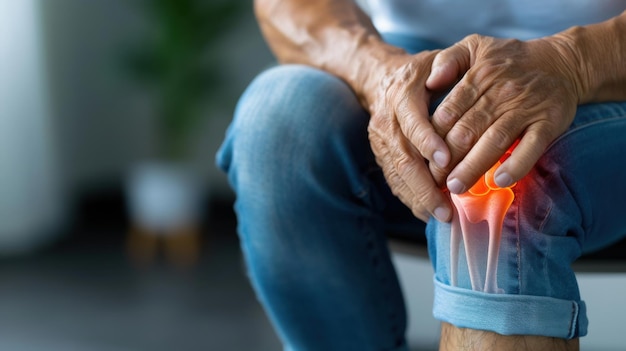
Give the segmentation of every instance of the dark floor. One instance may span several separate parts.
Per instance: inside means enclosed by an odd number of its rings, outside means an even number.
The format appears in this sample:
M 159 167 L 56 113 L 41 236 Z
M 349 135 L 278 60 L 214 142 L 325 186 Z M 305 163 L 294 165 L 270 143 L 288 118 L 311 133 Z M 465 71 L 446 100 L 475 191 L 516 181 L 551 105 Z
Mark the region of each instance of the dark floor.
M 127 224 L 120 195 L 114 193 L 87 197 L 77 206 L 76 222 L 70 226 L 62 240 L 34 255 L 27 257 L 0 260 L 0 350 L 19 351 L 88 351 L 233 350 L 280 350 L 280 346 L 246 280 L 235 232 L 235 219 L 228 203 L 213 204 L 207 209 L 202 258 L 195 268 L 185 271 L 162 262 L 146 268 L 139 268 L 132 264 L 124 252 L 124 241 Z
M 75 218 L 58 241 L 33 255 L 17 258 L 0 258 L 0 351 L 168 351 L 172 350 L 247 351 L 273 351 L 282 349 L 247 281 L 235 231 L 236 221 L 229 201 L 215 201 L 206 207 L 201 260 L 192 270 L 182 270 L 160 261 L 149 267 L 140 268 L 132 264 L 125 252 L 125 241 L 128 224 L 123 198 L 118 190 L 91 193 L 76 205 Z M 603 259 L 611 258 L 611 252 L 595 255 Z

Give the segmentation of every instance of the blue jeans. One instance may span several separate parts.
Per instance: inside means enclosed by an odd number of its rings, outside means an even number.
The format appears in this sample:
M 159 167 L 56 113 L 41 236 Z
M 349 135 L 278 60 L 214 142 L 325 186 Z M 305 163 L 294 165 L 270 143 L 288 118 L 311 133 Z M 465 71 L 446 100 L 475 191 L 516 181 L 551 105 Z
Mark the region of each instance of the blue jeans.
M 405 339 L 406 318 L 404 301 L 386 242 L 386 233 L 391 231 L 424 236 L 425 227 L 390 191 L 370 149 L 367 134 L 368 116 L 349 87 L 336 77 L 310 67 L 287 65 L 270 68 L 255 79 L 240 99 L 233 121 L 217 157 L 218 165 L 226 172 L 237 196 L 235 206 L 241 243 L 252 285 L 287 350 L 407 350 Z M 580 298 L 575 276 L 570 266 L 582 253 L 609 245 L 626 234 L 625 207 L 620 201 L 626 198 L 626 136 L 626 102 L 580 106 L 573 127 L 550 147 L 532 172 L 515 187 L 516 197 L 506 216 L 499 259 L 498 282 L 504 293 L 491 294 L 474 291 L 467 285 L 467 273 L 460 268 L 457 286 L 450 285 L 450 226 L 431 219 L 426 230 L 430 255 L 435 271 L 434 315 L 439 319 L 460 327 L 493 331 L 503 334 L 524 334 L 571 338 L 586 335 L 587 323 L 584 303 Z

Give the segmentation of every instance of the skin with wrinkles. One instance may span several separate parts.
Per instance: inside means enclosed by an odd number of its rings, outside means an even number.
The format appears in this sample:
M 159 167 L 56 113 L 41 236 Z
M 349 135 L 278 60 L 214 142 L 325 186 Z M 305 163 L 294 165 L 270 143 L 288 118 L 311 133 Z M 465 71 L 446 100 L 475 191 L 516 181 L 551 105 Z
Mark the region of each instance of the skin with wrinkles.
M 496 178 L 499 186 L 508 186 L 528 173 L 543 153 L 546 147 L 568 128 L 575 114 L 577 105 L 594 102 L 611 101 L 622 101 L 626 95 L 626 66 L 621 63 L 626 55 L 626 43 L 623 39 L 626 32 L 626 11 L 623 14 L 605 22 L 583 27 L 574 27 L 552 36 L 526 41 L 471 35 L 454 45 L 438 53 L 433 63 L 432 73 L 426 83 L 429 89 L 438 90 L 454 86 L 434 113 L 432 121 L 438 133 L 444 136 L 450 151 L 450 162 L 443 168 L 431 162 L 431 172 L 438 183 L 445 181 L 451 193 L 462 194 L 496 162 L 515 140 L 519 139 L 519 146 L 497 171 Z

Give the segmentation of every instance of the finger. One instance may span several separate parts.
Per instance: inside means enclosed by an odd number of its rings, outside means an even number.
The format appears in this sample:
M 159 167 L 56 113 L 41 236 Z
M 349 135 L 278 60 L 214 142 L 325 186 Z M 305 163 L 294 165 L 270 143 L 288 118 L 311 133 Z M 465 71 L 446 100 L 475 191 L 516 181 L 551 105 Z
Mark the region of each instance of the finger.
M 490 70 L 488 65 L 478 65 L 476 61 L 485 40 L 492 40 L 478 35 L 471 35 L 449 48 L 437 54 L 434 60 L 431 76 L 427 80 L 426 85 L 430 90 L 440 91 L 454 85 L 450 91 L 434 112 L 431 121 L 435 129 L 440 135 L 445 136 L 452 127 L 468 110 L 491 84 L 488 79 Z
M 450 179 L 449 176 L 451 172 L 466 156 L 469 152 L 482 137 L 485 132 L 498 118 L 497 105 L 487 95 L 483 95 L 451 128 L 444 139 L 449 148 L 451 156 L 451 160 L 447 167 L 443 168 L 431 165 L 430 169 L 436 182 L 439 184 L 443 183 L 446 178 Z M 500 137 L 498 135 L 493 137 Z
M 516 141 L 523 130 L 523 127 L 515 124 L 519 119 L 512 118 L 512 114 L 504 116 L 486 130 L 480 138 L 463 159 L 454 169 L 450 174 L 446 183 L 451 193 L 459 194 L 465 192 L 475 184 L 509 149 Z
M 494 180 L 499 187 L 507 187 L 518 181 L 526 175 L 531 170 L 550 144 L 555 138 L 555 136 L 549 135 L 540 124 L 530 126 L 511 154 L 496 171 L 494 174 Z
M 425 222 L 428 221 L 429 213 L 421 206 L 416 205 L 412 202 L 415 197 L 413 192 L 400 177 L 396 171 L 391 150 L 387 142 L 388 138 L 382 137 L 382 132 L 377 128 L 382 127 L 384 131 L 392 128 L 390 124 L 391 120 L 387 118 L 381 119 L 376 119 L 372 118 L 368 127 L 368 135 L 373 153 L 374 153 L 377 164 L 381 167 L 387 182 L 393 194 L 401 200 L 412 211 L 415 216 Z
M 450 160 L 450 153 L 447 145 L 441 136 L 437 133 L 428 119 L 428 113 L 427 98 L 416 94 L 404 98 L 398 106 L 396 110 L 397 120 L 404 135 L 424 158 L 442 168 L 447 166 Z
M 471 107 L 475 105 L 477 101 L 481 96 L 484 90 L 488 88 L 483 82 L 475 82 L 475 76 L 470 70 L 451 90 L 436 109 L 431 118 L 431 123 L 439 135 L 445 136 L 451 129 L 468 111 Z
M 370 125 L 370 138 L 374 149 L 380 149 L 375 152 L 381 160 L 381 166 L 392 190 L 413 212 L 418 218 L 422 218 L 424 210 L 439 220 L 445 222 L 450 220 L 451 214 L 451 206 L 449 200 L 435 184 L 422 158 L 406 139 L 401 136 L 383 139 Z
M 399 198 L 411 211 L 415 217 L 419 218 L 421 221 L 427 223 L 430 217 L 430 213 L 420 206 L 416 206 L 412 203 L 410 198 L 406 198 L 401 194 L 412 194 L 410 190 L 404 181 L 400 177 L 397 173 L 393 172 L 385 172 L 385 176 L 391 187 L 393 194 Z M 392 187 L 391 184 L 398 184 Z
M 432 64 L 431 72 L 426 81 L 426 87 L 431 90 L 436 91 L 444 90 L 445 89 L 456 82 L 470 67 L 471 57 L 471 53 L 468 48 L 466 40 L 464 40 L 448 48 L 443 50 L 437 54 Z
M 413 203 L 413 207 L 421 206 L 425 209 L 433 216 L 440 221 L 445 222 L 450 221 L 452 212 L 450 204 L 447 198 L 443 193 L 436 185 L 426 165 L 423 161 L 418 160 L 414 157 L 410 157 L 410 153 L 394 157 L 394 165 L 397 173 L 414 195 Z
M 426 87 L 433 91 L 443 91 L 454 85 L 471 67 L 471 55 L 466 39 L 448 48 L 443 50 L 436 55 L 433 61 L 431 72 L 426 81 Z M 448 94 L 440 104 L 433 115 L 432 119 L 432 123 L 438 133 L 443 137 L 462 115 L 463 111 L 463 106 L 456 106 L 454 105 L 468 93 L 463 93 L 464 87 L 455 87 Z
M 413 214 L 418 218 L 424 222 L 428 222 L 430 215 L 424 208 L 423 206 L 417 206 L 413 203 L 414 195 L 412 191 L 396 172 L 394 167 L 382 167 L 387 182 L 393 194 L 399 198 L 406 206 L 410 208 Z M 392 160 L 388 153 L 383 158 L 378 164 L 393 165 Z

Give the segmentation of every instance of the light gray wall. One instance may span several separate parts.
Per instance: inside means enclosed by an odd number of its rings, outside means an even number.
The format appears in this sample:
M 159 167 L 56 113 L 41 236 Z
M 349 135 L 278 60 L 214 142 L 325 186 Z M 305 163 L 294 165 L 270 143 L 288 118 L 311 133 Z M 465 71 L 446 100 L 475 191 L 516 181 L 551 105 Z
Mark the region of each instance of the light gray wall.
M 46 86 L 46 77 L 40 60 L 42 48 L 39 26 L 39 8 L 37 0 L 0 1 L 0 97 L 0 256 L 25 252 L 36 248 L 40 243 L 48 240 L 53 231 L 60 226 L 65 209 L 60 190 L 56 145 L 51 127 Z

